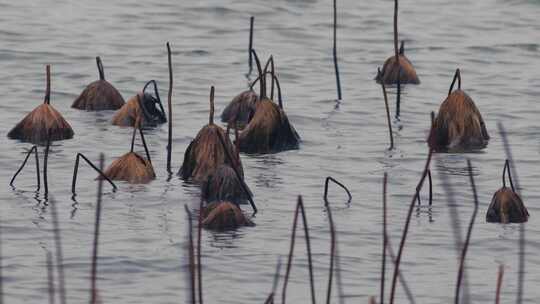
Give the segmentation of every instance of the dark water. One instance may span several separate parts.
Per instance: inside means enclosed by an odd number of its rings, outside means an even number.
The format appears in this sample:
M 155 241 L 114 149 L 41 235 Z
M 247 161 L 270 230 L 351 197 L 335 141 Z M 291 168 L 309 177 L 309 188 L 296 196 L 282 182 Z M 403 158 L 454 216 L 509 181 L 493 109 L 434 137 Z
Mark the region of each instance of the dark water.
M 461 67 L 464 89 L 472 96 L 483 115 L 492 138 L 486 150 L 472 154 L 440 154 L 434 156 L 434 207 L 421 207 L 414 212 L 401 268 L 418 303 L 447 303 L 452 301 L 459 262 L 446 195 L 441 185 L 441 175 L 451 180 L 462 236 L 474 207 L 466 170 L 466 158 L 472 159 L 481 204 L 468 253 L 468 291 L 473 302 L 493 302 L 498 265 L 504 264 L 503 303 L 514 301 L 517 287 L 519 226 L 485 224 L 484 215 L 493 193 L 498 189 L 505 155 L 496 125 L 501 120 L 508 130 L 524 200 L 532 216 L 527 224 L 525 294 L 526 303 L 538 303 L 540 276 L 538 202 L 540 134 L 538 99 L 540 92 L 540 1 L 494 0 L 469 1 L 402 0 L 400 4 L 400 37 L 406 40 L 406 53 L 415 65 L 422 84 L 404 89 L 401 121 L 394 121 L 397 148 L 389 153 L 382 94 L 373 80 L 377 67 L 392 53 L 392 1 L 339 1 L 338 43 L 344 100 L 337 105 L 331 50 L 332 1 L 116 1 L 15 1 L 0 3 L 0 128 L 4 133 L 43 100 L 46 64 L 52 64 L 52 103 L 74 127 L 75 138 L 54 143 L 50 158 L 50 190 L 57 201 L 62 232 L 69 302 L 87 302 L 96 187 L 92 170 L 84 166 L 80 171 L 77 201 L 71 200 L 71 175 L 76 152 L 83 152 L 96 162 L 99 152 L 105 152 L 108 163 L 128 150 L 131 130 L 110 125 L 111 112 L 89 113 L 69 108 L 84 86 L 98 77 L 93 57 L 102 56 L 107 77 L 127 99 L 151 79 L 157 79 L 164 97 L 168 83 L 165 41 L 172 43 L 175 78 L 174 89 L 174 171 L 179 169 L 185 148 L 207 119 L 209 86 L 216 85 L 216 108 L 219 113 L 233 96 L 246 88 L 248 17 L 255 14 L 255 47 L 261 56 L 275 55 L 288 115 L 304 140 L 299 150 L 267 155 L 242 157 L 246 178 L 260 210 L 254 220 L 257 226 L 226 233 L 203 232 L 203 278 L 206 303 L 262 303 L 271 288 L 276 261 L 287 254 L 296 195 L 303 194 L 312 236 L 318 302 L 324 300 L 330 249 L 328 221 L 322 199 L 324 177 L 331 175 L 347 184 L 354 197 L 349 205 L 337 188 L 332 189 L 333 214 L 338 232 L 344 302 L 367 302 L 368 297 L 379 293 L 382 175 L 389 173 L 389 231 L 396 252 L 408 206 L 428 152 L 424 141 L 429 123 L 429 112 L 437 109 L 447 93 L 454 70 Z M 98 286 L 104 303 L 179 303 L 187 300 L 187 284 L 185 251 L 186 219 L 183 205 L 197 209 L 199 190 L 174 177 L 168 182 L 165 169 L 166 125 L 146 133 L 158 179 L 147 185 L 121 184 L 116 194 L 105 184 Z M 42 302 L 46 293 L 45 251 L 53 251 L 50 210 L 41 193 L 34 193 L 34 171 L 29 168 L 19 177 L 15 190 L 7 185 L 30 145 L 0 136 L 0 185 L 3 267 L 5 299 L 11 303 Z M 299 240 L 288 292 L 289 303 L 310 301 L 304 242 Z M 398 285 L 397 302 L 407 303 L 404 292 Z

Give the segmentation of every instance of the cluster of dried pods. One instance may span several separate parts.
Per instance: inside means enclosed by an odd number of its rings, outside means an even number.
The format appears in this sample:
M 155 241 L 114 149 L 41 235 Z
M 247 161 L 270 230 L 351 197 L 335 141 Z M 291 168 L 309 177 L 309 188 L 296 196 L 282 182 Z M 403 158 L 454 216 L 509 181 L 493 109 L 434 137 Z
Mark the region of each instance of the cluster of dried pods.
M 274 57 L 270 56 L 263 69 L 252 44 L 254 17 L 250 19 L 249 67 L 251 74 L 253 57 L 259 75 L 250 85 L 248 90 L 236 95 L 220 115 L 226 129 L 214 123 L 214 86 L 210 91 L 210 108 L 209 121 L 197 134 L 186 149 L 183 162 L 178 174 L 182 179 L 201 185 L 201 201 L 199 213 L 197 263 L 195 259 L 190 212 L 186 206 L 189 222 L 189 261 L 191 277 L 191 303 L 203 303 L 200 252 L 201 228 L 223 230 L 255 225 L 239 207 L 248 200 L 255 214 L 257 210 L 252 193 L 246 183 L 240 153 L 270 153 L 299 148 L 300 138 L 284 111 L 281 87 L 275 71 Z M 100 79 L 89 84 L 72 104 L 73 108 L 89 111 L 117 110 L 112 119 L 113 125 L 133 127 L 130 151 L 117 159 L 104 170 L 102 154 L 99 168 L 80 152 L 76 156 L 71 192 L 75 193 L 79 161 L 82 157 L 99 175 L 92 276 L 91 303 L 97 303 L 96 272 L 102 185 L 106 179 L 116 191 L 115 179 L 132 183 L 148 183 L 156 177 L 142 129 L 168 122 L 167 171 L 171 174 L 172 132 L 172 63 L 170 46 L 167 42 L 169 71 L 168 118 L 161 101 L 156 80 L 147 82 L 141 91 L 126 102 L 116 88 L 105 79 L 101 57 L 95 57 Z M 430 164 L 433 152 L 464 152 L 485 148 L 490 138 L 480 112 L 471 98 L 461 88 L 461 73 L 457 68 L 446 99 L 442 103 L 436 116 L 432 113 L 430 132 L 427 141 L 429 149 L 424 171 L 411 201 L 397 256 L 393 254 L 386 231 L 386 173 L 383 184 L 383 244 L 380 303 L 384 303 L 385 262 L 387 251 L 395 264 L 389 303 L 393 303 L 398 278 L 411 300 L 412 296 L 399 269 L 413 208 L 416 202 L 420 203 L 420 191 L 425 179 L 429 179 L 431 206 L 432 194 Z M 51 83 L 50 66 L 46 65 L 47 84 L 44 102 L 25 117 L 8 133 L 7 137 L 37 144 L 46 144 L 43 176 L 46 196 L 48 192 L 47 173 L 47 158 L 51 141 L 69 139 L 75 136 L 71 126 L 50 103 Z M 386 85 L 397 85 L 396 118 L 399 118 L 401 86 L 405 84 L 420 84 L 419 79 L 411 62 L 405 55 L 404 40 L 398 49 L 398 0 L 394 0 L 394 55 L 385 60 L 382 70 L 378 69 L 375 79 L 382 87 L 390 137 L 390 149 L 395 148 L 386 89 Z M 527 221 L 529 214 L 517 191 L 512 178 L 512 161 L 504 129 L 499 125 L 507 150 L 507 159 L 503 168 L 502 187 L 494 194 L 486 216 L 487 222 L 522 223 Z M 290 249 L 282 293 L 282 303 L 285 303 L 287 284 L 291 268 L 299 210 L 302 215 L 307 247 L 312 303 L 316 300 L 308 228 L 302 197 L 299 196 L 294 218 Z M 325 183 L 324 199 L 331 230 L 330 269 L 326 301 L 330 303 L 337 244 L 331 210 L 327 198 L 329 181 L 334 182 L 346 190 L 350 201 L 352 197 L 348 188 L 329 176 Z M 478 207 L 478 201 L 470 162 L 468 162 L 470 180 L 474 197 L 475 207 L 461 255 L 455 300 L 459 304 L 460 290 L 464 269 L 464 261 Z M 51 200 L 58 264 L 61 303 L 65 303 L 60 236 L 56 218 L 55 203 Z M 334 0 L 334 45 L 333 50 L 338 96 L 338 100 L 342 99 L 336 48 L 337 8 Z M 34 145 L 11 180 L 11 186 L 31 155 L 35 151 L 38 191 L 41 185 L 38 150 Z M 145 157 L 133 151 L 137 130 L 145 149 Z M 274 303 L 280 268 L 279 262 L 273 288 L 265 303 Z M 267 77 L 271 78 L 271 94 L 267 94 Z M 502 273 L 500 269 L 497 292 L 499 298 Z M 258 81 L 260 89 L 258 95 L 253 89 Z M 276 86 L 278 103 L 274 102 L 274 86 Z M 234 129 L 234 142 L 230 138 L 230 129 Z M 49 266 L 52 258 L 49 253 L 47 259 Z M 510 187 L 505 184 L 507 173 Z M 152 86 L 155 92 L 146 92 Z M 49 278 L 53 267 L 49 267 Z M 194 292 L 198 285 L 198 295 Z M 369 301 L 375 303 L 375 297 Z

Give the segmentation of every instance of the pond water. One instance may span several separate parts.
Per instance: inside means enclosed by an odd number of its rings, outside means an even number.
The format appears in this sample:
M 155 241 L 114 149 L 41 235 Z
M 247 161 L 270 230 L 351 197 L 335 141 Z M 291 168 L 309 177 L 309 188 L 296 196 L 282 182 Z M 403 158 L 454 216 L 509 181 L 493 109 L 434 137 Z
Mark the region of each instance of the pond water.
M 493 194 L 500 186 L 505 154 L 496 123 L 501 122 L 506 126 L 524 201 L 531 215 L 526 227 L 524 303 L 538 303 L 540 292 L 534 286 L 540 285 L 539 229 L 540 129 L 538 99 L 540 92 L 540 1 L 512 0 L 450 1 L 430 0 L 400 1 L 400 38 L 406 39 L 406 53 L 417 69 L 421 85 L 404 87 L 400 120 L 393 119 L 396 149 L 388 151 L 388 138 L 381 87 L 373 81 L 377 68 L 393 53 L 392 32 L 393 1 L 338 1 L 338 50 L 344 100 L 337 102 L 332 58 L 332 1 L 292 1 L 209 1 L 24 1 L 1 3 L 0 56 L 0 129 L 6 134 L 27 113 L 43 101 L 46 63 L 52 66 L 52 105 L 62 113 L 76 131 L 73 139 L 53 143 L 49 161 L 49 190 L 57 203 L 62 234 L 68 302 L 87 302 L 96 196 L 95 172 L 83 164 L 75 199 L 71 198 L 71 181 L 76 152 L 82 152 L 96 163 L 100 152 L 106 153 L 106 164 L 129 150 L 131 130 L 110 125 L 113 111 L 87 112 L 70 109 L 71 103 L 88 83 L 98 78 L 94 56 L 102 56 L 106 78 L 115 85 L 126 99 L 135 94 L 150 78 L 158 81 L 162 98 L 166 99 L 168 83 L 166 41 L 172 44 L 174 69 L 173 109 L 173 171 L 179 170 L 185 149 L 208 118 L 209 86 L 216 86 L 216 115 L 246 86 L 249 16 L 255 16 L 254 46 L 262 58 L 274 55 L 283 92 L 286 112 L 303 140 L 299 150 L 266 155 L 241 155 L 247 182 L 254 194 L 259 212 L 253 220 L 257 226 L 224 233 L 203 231 L 202 250 L 204 295 L 207 303 L 262 303 L 270 291 L 278 257 L 286 261 L 297 194 L 303 195 L 312 241 L 317 300 L 325 300 L 330 248 L 328 218 L 322 199 L 324 179 L 329 174 L 350 187 L 354 199 L 349 203 L 340 189 L 331 187 L 332 212 L 338 233 L 342 296 L 334 287 L 333 302 L 364 302 L 379 294 L 382 237 L 382 173 L 388 172 L 389 231 L 393 249 L 397 251 L 408 208 L 427 155 L 426 139 L 431 111 L 436 111 L 445 97 L 455 69 L 460 67 L 464 87 L 481 111 L 492 139 L 481 153 L 436 154 L 432 163 L 434 198 L 432 207 L 424 205 L 414 210 L 401 268 L 417 303 L 450 303 L 453 299 L 459 258 L 452 218 L 458 217 L 459 240 L 463 240 L 474 205 L 465 162 L 471 158 L 480 202 L 467 259 L 467 293 L 471 302 L 493 302 L 499 264 L 505 265 L 501 302 L 507 303 L 517 298 L 519 225 L 486 224 L 484 216 Z M 169 303 L 188 302 L 185 205 L 196 211 L 199 203 L 199 189 L 173 175 L 169 181 L 165 167 L 167 128 L 165 124 L 145 133 L 158 179 L 146 185 L 120 184 L 116 193 L 105 183 L 99 252 L 99 293 L 104 303 Z M 25 303 L 43 300 L 47 292 L 45 253 L 54 250 L 50 207 L 42 192 L 35 192 L 35 177 L 32 160 L 11 188 L 8 182 L 31 145 L 0 136 L 0 184 L 3 280 L 6 303 Z M 305 247 L 300 229 L 287 297 L 290 303 L 310 301 Z M 442 186 L 446 178 L 453 188 L 453 204 Z M 409 302 L 400 284 L 396 303 Z M 391 87 L 389 96 L 392 113 L 395 107 L 395 88 Z M 388 266 L 388 291 L 392 267 Z M 427 202 L 426 188 L 421 197 Z

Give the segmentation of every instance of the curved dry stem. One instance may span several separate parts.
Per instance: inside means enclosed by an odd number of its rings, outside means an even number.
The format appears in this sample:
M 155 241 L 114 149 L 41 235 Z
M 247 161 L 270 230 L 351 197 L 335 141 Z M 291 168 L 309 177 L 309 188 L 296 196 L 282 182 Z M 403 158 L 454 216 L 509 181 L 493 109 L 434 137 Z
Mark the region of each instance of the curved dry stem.
M 311 294 L 312 304 L 316 304 L 315 287 L 314 288 L 313 269 L 312 262 L 310 241 L 309 234 L 309 230 L 306 217 L 303 203 L 302 196 L 298 196 L 298 199 L 294 215 L 292 231 L 290 247 L 288 259 L 282 292 L 282 304 L 286 304 L 286 293 L 290 272 L 292 265 L 296 233 L 297 224 L 299 211 L 301 210 L 304 229 L 308 259 L 308 264 L 310 280 Z
M 27 153 L 27 154 L 23 162 L 19 168 L 13 176 L 10 182 L 10 186 L 13 186 L 15 180 L 18 175 L 23 169 L 33 151 L 35 154 L 36 173 L 37 185 L 37 191 L 41 190 L 40 189 L 40 183 L 41 177 L 40 179 L 39 159 L 37 146 L 34 145 Z
M 348 196 L 348 201 L 349 203 L 352 199 L 352 196 L 350 192 L 346 186 L 332 177 L 328 176 L 325 181 L 325 187 L 324 194 L 325 206 L 327 206 L 329 205 L 328 198 L 328 194 L 329 182 L 331 181 L 339 186 L 346 191 L 346 192 Z
M 102 169 L 99 168 L 94 165 L 86 156 L 81 153 L 77 153 L 74 168 L 74 170 L 72 182 L 72 194 L 75 195 L 76 193 L 75 188 L 76 190 L 76 185 L 78 173 L 79 163 L 79 159 L 81 158 L 86 161 L 86 163 L 92 167 L 100 176 L 99 180 L 103 179 L 107 180 L 112 187 L 113 187 L 113 191 L 117 191 L 117 187 L 112 180 L 103 173 Z
M 506 177 L 506 172 L 508 172 L 508 176 L 511 188 L 513 192 L 515 192 L 515 188 L 513 183 L 512 176 L 510 171 L 510 167 L 508 159 L 507 160 L 506 158 L 505 163 L 503 170 L 503 174 L 502 177 L 503 187 L 506 187 L 506 181 L 505 183 Z

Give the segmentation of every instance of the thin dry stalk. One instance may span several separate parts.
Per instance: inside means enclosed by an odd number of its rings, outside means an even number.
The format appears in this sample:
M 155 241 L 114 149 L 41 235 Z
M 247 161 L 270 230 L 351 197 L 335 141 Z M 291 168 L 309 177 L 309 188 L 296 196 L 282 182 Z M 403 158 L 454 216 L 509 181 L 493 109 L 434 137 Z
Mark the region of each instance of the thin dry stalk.
M 308 264 L 310 280 L 311 294 L 312 304 L 316 303 L 315 289 L 314 285 L 313 272 L 312 259 L 308 225 L 303 203 L 302 196 L 298 196 L 297 204 L 294 215 L 292 231 L 291 239 L 290 248 L 284 281 L 282 292 L 282 304 L 286 304 L 286 294 L 289 276 L 292 265 L 292 260 L 293 258 L 297 224 L 299 211 L 301 211 L 304 229 L 307 250 Z
M 193 236 L 192 225 L 192 215 L 187 206 L 188 205 L 184 205 L 188 220 L 188 243 L 189 263 L 190 279 L 191 301 L 192 304 L 196 304 L 196 296 L 195 269 Z
M 500 304 L 500 297 L 502 285 L 502 283 L 504 272 L 504 267 L 503 265 L 499 265 L 499 267 L 497 279 L 496 295 L 495 300 L 495 304 Z
M 401 239 L 393 274 L 392 284 L 390 298 L 390 304 L 394 304 L 394 300 L 398 274 L 403 251 L 407 236 L 412 214 L 414 207 L 416 199 L 423 185 L 424 181 L 427 176 L 427 172 L 431 161 L 433 151 L 430 147 L 429 150 L 423 173 L 419 182 L 416 188 L 416 191 L 409 206 L 409 208 L 405 224 L 403 233 Z
M 331 209 L 328 203 L 326 200 L 325 204 L 328 215 L 329 224 L 330 228 L 331 239 L 330 254 L 329 275 L 328 279 L 326 304 L 330 304 L 331 300 L 331 296 L 332 282 L 334 269 L 336 249 L 336 237 L 335 228 L 332 215 Z
M 97 283 L 97 268 L 98 248 L 99 240 L 101 215 L 102 201 L 103 183 L 103 179 L 98 179 L 97 197 L 95 219 L 94 235 L 93 248 L 92 260 L 91 277 L 91 287 L 90 304 L 96 304 L 98 296 Z M 102 172 L 104 165 L 104 154 L 100 152 L 99 165 L 99 171 Z
M 398 274 L 401 287 L 402 286 L 405 293 L 408 299 L 411 304 L 415 304 L 416 303 L 414 299 L 414 297 L 402 272 L 400 271 Z M 393 262 L 394 266 L 395 266 L 396 257 L 391 244 L 390 238 L 387 238 L 387 250 L 392 262 Z
M 398 0 L 395 0 L 394 3 L 394 16 L 393 20 L 394 36 L 394 41 L 395 57 L 396 63 L 399 64 L 399 59 L 398 40 Z
M 330 260 L 329 269 L 329 275 L 327 289 L 327 303 L 330 303 L 331 296 L 332 282 L 334 270 L 335 260 L 337 260 L 337 238 L 331 210 L 328 199 L 328 194 L 329 182 L 331 181 L 335 183 L 345 190 L 348 196 L 348 202 L 352 201 L 352 196 L 350 192 L 346 186 L 331 177 L 327 177 L 325 181 L 325 185 L 324 196 L 325 206 L 328 213 L 329 224 L 331 236 Z M 338 276 L 338 283 L 340 283 L 340 279 Z M 337 271 L 336 276 L 340 273 Z
M 43 175 L 45 192 L 44 195 L 46 199 L 48 195 L 48 169 L 47 171 L 48 165 L 48 158 L 50 146 L 51 137 L 51 133 L 50 130 L 47 138 L 47 142 L 44 154 L 44 164 Z
M 473 173 L 471 164 L 470 160 L 467 160 L 468 169 L 470 181 L 474 199 L 474 208 L 470 223 L 468 229 L 465 242 L 462 250 L 456 286 L 455 299 L 454 303 L 459 304 L 461 283 L 463 276 L 465 264 L 465 260 L 469 245 L 473 227 L 474 223 L 477 213 L 479 204 L 477 194 L 476 187 L 474 181 Z
M 452 92 L 453 88 L 457 79 L 458 83 L 458 90 L 461 90 L 461 81 L 460 68 L 456 69 L 455 76 L 454 74 L 453 80 L 449 89 L 448 95 L 449 97 Z
M 50 203 L 53 227 L 54 236 L 56 251 L 56 260 L 58 276 L 59 287 L 58 288 L 60 296 L 60 304 L 66 304 L 66 300 L 65 279 L 64 272 L 63 257 L 61 239 L 61 233 L 59 225 L 56 205 L 56 201 L 51 197 Z
M 279 258 L 278 261 L 276 268 L 276 271 L 274 275 L 274 278 L 271 292 L 267 298 L 265 302 L 265 304 L 273 304 L 274 302 L 275 293 L 279 282 L 279 278 L 281 267 L 281 258 Z
M 253 40 L 254 22 L 254 16 L 251 16 L 250 19 L 249 41 L 248 51 L 249 55 L 249 68 L 248 75 L 250 75 L 253 69 L 253 61 L 252 54 L 251 50 L 253 49 Z
M 525 241 L 526 237 L 525 232 L 525 226 L 522 222 L 520 225 L 519 252 L 518 277 L 517 296 L 516 303 L 519 304 L 523 303 L 524 284 L 525 272 Z M 509 163 L 509 175 L 511 171 L 511 175 L 514 177 L 515 185 L 515 193 L 521 196 L 519 192 L 520 187 L 519 184 L 519 180 L 515 167 L 506 131 L 502 123 L 498 122 L 497 127 L 498 125 L 499 132 L 501 136 L 507 159 Z
M 166 45 L 167 47 L 168 58 L 169 80 L 168 103 L 168 133 L 167 156 L 167 172 L 172 175 L 171 166 L 172 144 L 172 97 L 173 79 L 172 62 L 172 58 L 170 44 L 168 41 Z
M 1 233 L 1 225 L 0 227 L 0 304 L 2 304 L 4 303 L 3 294 L 3 278 L 2 271 L 3 267 L 2 262 L 2 250 Z
M 382 82 L 381 80 L 381 85 L 383 93 L 385 105 L 387 119 L 388 131 L 389 129 L 390 146 L 388 150 L 392 150 L 394 146 L 393 134 L 390 116 L 387 93 L 386 91 L 386 87 L 383 80 Z M 382 74 L 380 68 L 378 68 L 378 77 L 382 77 Z
M 385 171 L 383 181 L 383 232 L 383 249 L 382 256 L 381 275 L 380 296 L 380 300 L 381 304 L 384 304 L 385 284 L 386 260 L 386 250 L 388 242 L 387 227 L 387 174 Z
M 41 181 L 40 175 L 39 162 L 39 158 L 37 146 L 34 145 L 28 152 L 23 162 L 12 178 L 9 185 L 13 187 L 13 184 L 16 178 L 21 171 L 22 171 L 28 160 L 30 155 L 31 155 L 33 151 L 35 154 L 36 173 L 37 187 L 37 191 L 41 190 L 40 189 L 40 179 Z
M 55 299 L 54 295 L 55 291 L 54 284 L 54 274 L 53 267 L 52 254 L 48 251 L 47 250 L 46 255 L 47 279 L 48 293 L 49 304 L 53 304 L 55 303 Z
M 401 98 L 401 77 L 402 69 L 400 64 L 398 71 L 397 86 L 396 111 L 395 116 L 399 121 L 400 112 Z M 381 76 L 382 78 L 382 74 L 381 72 Z
M 333 3 L 333 58 L 335 70 L 336 80 L 337 91 L 338 97 L 338 101 L 342 100 L 342 96 L 339 72 L 337 54 L 337 5 L 336 0 L 334 0 Z
M 198 224 L 198 229 L 197 250 L 197 266 L 198 288 L 199 304 L 203 304 L 202 279 L 202 274 L 201 253 L 201 245 L 202 225 L 203 201 L 201 198 L 199 207 Z

